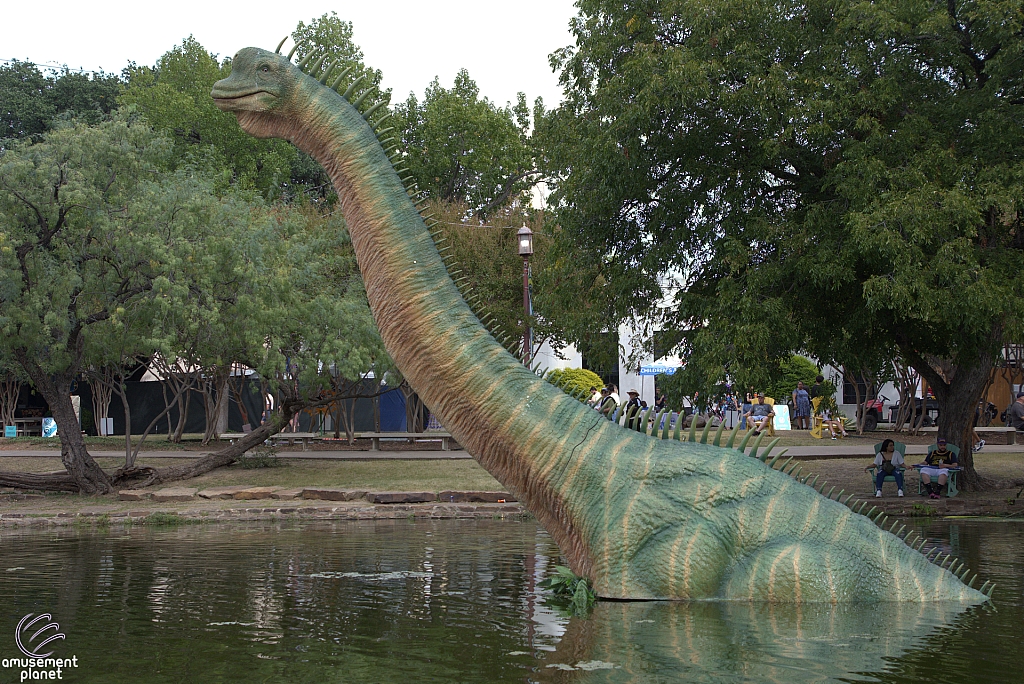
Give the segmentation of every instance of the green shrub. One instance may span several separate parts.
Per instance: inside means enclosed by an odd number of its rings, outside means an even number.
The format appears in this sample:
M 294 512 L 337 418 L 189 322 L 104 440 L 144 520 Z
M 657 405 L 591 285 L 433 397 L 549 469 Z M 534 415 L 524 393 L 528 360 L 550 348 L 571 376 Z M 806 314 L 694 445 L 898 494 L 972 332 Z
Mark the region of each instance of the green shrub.
M 552 384 L 562 389 L 569 395 L 585 401 L 591 397 L 590 387 L 602 388 L 604 384 L 600 377 L 595 373 L 587 369 L 568 368 L 566 369 L 556 369 L 548 372 L 546 379 Z
M 804 357 L 797 355 L 793 355 L 786 361 L 782 362 L 777 381 L 769 383 L 765 388 L 765 395 L 774 398 L 779 404 L 788 402 L 799 381 L 803 381 L 808 391 L 814 384 L 816 376 L 820 374 L 819 368 L 812 362 Z

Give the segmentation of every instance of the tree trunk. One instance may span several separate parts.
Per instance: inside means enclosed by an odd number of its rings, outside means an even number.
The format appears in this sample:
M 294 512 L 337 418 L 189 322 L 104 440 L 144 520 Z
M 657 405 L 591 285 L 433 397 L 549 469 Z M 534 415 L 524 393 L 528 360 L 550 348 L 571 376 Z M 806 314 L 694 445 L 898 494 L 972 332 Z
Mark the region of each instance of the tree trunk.
M 178 399 L 179 412 L 177 424 L 173 435 L 171 441 L 176 444 L 181 442 L 187 420 L 187 416 L 190 409 L 192 394 L 192 388 L 190 385 Z
M 215 367 L 212 372 L 205 380 L 203 386 L 203 394 L 206 422 L 202 444 L 206 445 L 221 433 L 226 431 L 226 427 L 221 427 L 222 417 L 226 424 L 226 413 L 223 408 L 228 400 L 227 384 L 229 379 L 230 366 L 226 367 Z
M 16 350 L 16 357 L 35 387 L 47 403 L 58 427 L 58 435 L 62 445 L 61 458 L 71 480 L 81 493 L 90 494 L 105 494 L 113 490 L 112 481 L 88 453 L 71 399 L 70 392 L 71 384 L 76 374 L 74 370 L 70 369 L 58 374 L 48 375 L 36 364 L 29 360 L 22 350 Z
M 130 469 L 134 467 L 134 461 L 131 436 L 132 432 L 132 423 L 130 405 L 127 395 L 127 388 L 124 380 L 123 369 L 121 369 L 115 377 L 115 382 L 113 385 L 113 390 L 122 401 L 125 424 L 125 468 Z
M 248 450 L 260 444 L 281 431 L 305 404 L 299 398 L 282 401 L 279 411 L 270 415 L 265 423 L 231 445 L 183 465 L 159 469 L 149 467 L 126 469 L 121 469 L 111 478 L 95 464 L 84 449 L 80 429 L 76 434 L 86 458 L 105 483 L 105 489 L 101 492 L 97 484 L 93 490 L 87 490 L 77 481 L 67 458 L 65 464 L 69 474 L 51 475 L 0 472 L 0 486 L 6 486 L 54 491 L 77 491 L 81 493 L 106 493 L 113 490 L 114 486 L 130 489 L 142 488 L 200 476 L 217 468 L 229 465 Z M 66 411 L 54 412 L 62 440 L 66 435 L 62 421 Z M 58 377 L 53 383 L 54 388 L 66 386 Z M 77 450 L 65 448 L 64 453 L 77 454 Z M 40 385 L 30 372 L 30 377 L 41 392 Z M 58 402 L 50 402 L 52 411 Z M 66 402 L 70 411 L 70 394 Z
M 979 491 L 987 488 L 988 484 L 975 470 L 973 458 L 973 425 L 976 407 L 988 383 L 995 359 L 994 354 L 983 351 L 967 358 L 958 358 L 956 364 L 947 360 L 923 357 L 911 351 L 906 356 L 931 387 L 939 407 L 938 428 L 937 436 L 960 448 L 959 464 L 961 468 L 960 488 L 966 491 Z
M 94 423 L 98 436 L 106 435 L 102 422 L 107 418 L 113 390 L 113 382 L 112 371 L 107 367 L 95 372 L 87 372 L 90 382 L 92 400 Z
M 297 412 L 303 408 L 304 404 L 298 400 L 283 401 L 279 411 L 272 413 L 264 423 L 231 445 L 186 464 L 159 469 L 146 468 L 136 471 L 121 473 L 119 482 L 132 489 L 148 487 L 200 476 L 218 468 L 232 464 L 249 449 L 259 445 L 283 429 Z
M 241 365 L 242 364 L 238 364 L 238 382 L 233 382 L 229 376 L 228 385 L 231 394 L 237 406 L 242 420 L 243 426 L 248 424 L 251 428 L 251 422 L 244 404 L 242 392 L 244 388 L 246 378 Z M 227 420 L 225 409 L 225 429 Z
M 9 374 L 0 381 L 0 422 L 4 425 L 14 425 L 14 415 L 17 405 L 17 401 L 20 391 L 21 384 L 13 374 Z

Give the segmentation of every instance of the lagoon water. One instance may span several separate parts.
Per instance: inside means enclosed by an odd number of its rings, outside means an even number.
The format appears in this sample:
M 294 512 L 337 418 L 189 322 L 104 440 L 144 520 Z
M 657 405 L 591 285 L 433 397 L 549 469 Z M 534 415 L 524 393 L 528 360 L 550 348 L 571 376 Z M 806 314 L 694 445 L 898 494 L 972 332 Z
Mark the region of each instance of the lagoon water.
M 0 531 L 0 659 L 18 657 L 14 636 L 18 622 L 26 613 L 50 613 L 67 639 L 53 643 L 54 657 L 77 657 L 78 668 L 64 671 L 63 681 L 104 683 L 281 682 L 399 682 L 852 682 L 1019 682 L 1023 678 L 1020 646 L 1024 630 L 1024 521 L 930 520 L 907 522 L 999 585 L 992 605 L 969 607 L 954 605 L 779 606 L 722 603 L 600 602 L 587 618 L 569 617 L 535 584 L 552 572 L 560 554 L 548 535 L 533 521 L 483 520 L 347 522 Z M 0 682 L 19 681 L 18 669 L 0 667 Z

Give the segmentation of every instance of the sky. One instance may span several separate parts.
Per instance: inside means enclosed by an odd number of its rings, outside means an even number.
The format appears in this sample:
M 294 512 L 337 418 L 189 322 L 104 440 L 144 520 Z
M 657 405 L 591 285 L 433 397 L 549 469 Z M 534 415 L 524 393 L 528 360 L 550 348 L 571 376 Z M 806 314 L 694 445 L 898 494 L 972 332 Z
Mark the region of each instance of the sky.
M 540 95 L 550 109 L 561 101 L 561 90 L 547 58 L 552 51 L 575 43 L 567 25 L 576 12 L 572 0 L 517 0 L 499 3 L 492 0 L 393 0 L 385 3 L 336 0 L 199 2 L 191 0 L 162 3 L 115 0 L 54 0 L 42 6 L 32 2 L 11 3 L 4 11 L 5 34 L 0 42 L 0 58 L 119 73 L 130 61 L 150 66 L 165 52 L 191 34 L 210 52 L 226 57 L 249 45 L 271 49 L 301 21 L 309 21 L 331 11 L 353 24 L 355 43 L 361 47 L 367 65 L 382 71 L 384 88 L 393 88 L 393 100 L 404 100 L 412 90 L 421 98 L 426 87 L 437 75 L 443 87 L 450 87 L 459 68 L 466 68 L 480 88 L 481 94 L 500 106 L 515 101 L 517 92 L 525 92 L 530 103 Z

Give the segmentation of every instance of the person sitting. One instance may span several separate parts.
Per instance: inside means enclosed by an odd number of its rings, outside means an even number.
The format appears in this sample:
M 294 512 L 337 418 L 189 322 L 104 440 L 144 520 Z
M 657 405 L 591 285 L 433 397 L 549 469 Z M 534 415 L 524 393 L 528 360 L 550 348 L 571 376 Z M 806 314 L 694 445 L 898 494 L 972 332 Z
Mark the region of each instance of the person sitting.
M 920 467 L 921 481 L 930 499 L 939 499 L 941 490 L 946 486 L 949 473 L 949 468 L 958 466 L 958 459 L 956 454 L 947 448 L 947 440 L 939 437 L 935 449 L 931 450 L 926 457 L 925 464 Z M 938 482 L 932 482 L 933 478 Z
M 606 387 L 600 390 L 601 398 L 595 408 L 606 417 L 611 418 L 615 411 L 618 405 L 617 401 L 611 396 L 610 388 Z
M 880 450 L 875 456 L 874 465 L 876 469 L 875 480 L 876 497 L 882 497 L 882 488 L 885 477 L 890 476 L 894 477 L 898 490 L 898 497 L 904 497 L 904 455 L 895 448 L 895 442 L 891 439 L 886 439 L 881 443 Z M 870 472 L 870 466 L 864 470 Z
M 772 423 L 775 413 L 772 405 L 764 403 L 764 393 L 757 393 L 756 398 L 757 403 L 753 404 L 751 410 L 744 416 L 749 420 L 748 427 L 753 427 L 755 436 L 759 435 L 761 431 L 767 429 Z
M 586 403 L 591 407 L 597 407 L 600 403 L 603 397 L 601 393 L 596 386 L 592 386 L 589 392 L 590 396 Z
M 631 389 L 626 392 L 629 398 L 625 407 L 627 414 L 639 411 L 642 407 L 642 403 L 639 397 L 639 393 L 634 389 Z
M 830 410 L 826 409 L 821 412 L 823 426 L 828 428 L 829 431 L 833 440 L 837 439 L 837 433 L 841 433 L 842 437 L 848 437 L 844 421 L 841 419 L 832 418 Z

